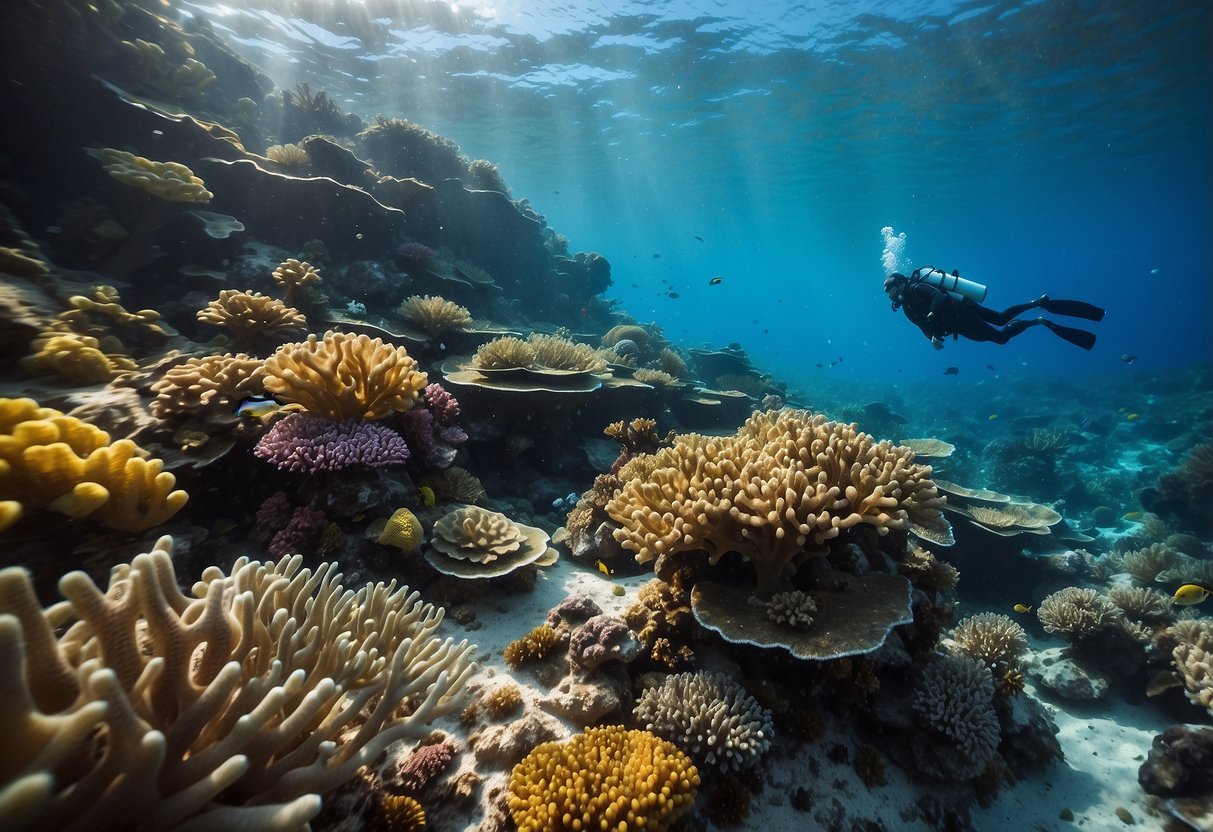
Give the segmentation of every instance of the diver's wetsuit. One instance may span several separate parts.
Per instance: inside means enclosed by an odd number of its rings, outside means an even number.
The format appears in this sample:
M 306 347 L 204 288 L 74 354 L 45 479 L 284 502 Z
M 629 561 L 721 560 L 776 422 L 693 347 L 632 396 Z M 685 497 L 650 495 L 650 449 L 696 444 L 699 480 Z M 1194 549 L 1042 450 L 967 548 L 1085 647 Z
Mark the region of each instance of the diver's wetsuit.
M 1040 305 L 1037 301 L 1014 305 L 1000 312 L 984 307 L 969 299 L 954 297 L 947 292 L 929 284 L 915 281 L 909 284 L 903 292 L 903 308 L 906 316 L 929 338 L 943 338 L 953 334 L 975 341 L 986 341 L 1003 344 L 1032 326 L 1049 323 L 1043 319 L 1014 320 L 1019 315 Z

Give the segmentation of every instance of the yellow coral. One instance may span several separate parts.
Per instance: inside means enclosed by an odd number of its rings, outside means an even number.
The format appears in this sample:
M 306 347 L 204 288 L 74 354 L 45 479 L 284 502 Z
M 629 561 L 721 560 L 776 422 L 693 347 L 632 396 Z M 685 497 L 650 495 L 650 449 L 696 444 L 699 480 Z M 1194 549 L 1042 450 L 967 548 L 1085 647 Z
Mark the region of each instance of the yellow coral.
M 335 421 L 348 418 L 381 419 L 395 412 L 404 412 L 411 408 L 428 382 L 427 374 L 416 369 L 417 365 L 404 348 L 392 346 L 367 336 L 329 331 L 321 339 L 312 333 L 305 342 L 285 345 L 265 362 L 265 389 L 288 402 L 296 403 L 315 416 Z
M 502 336 L 480 345 L 470 365 L 479 369 L 506 369 L 535 366 L 535 348 L 523 340 L 512 336 Z
M 305 261 L 290 258 L 281 263 L 273 272 L 272 276 L 277 286 L 284 289 L 284 301 L 288 306 L 295 303 L 302 288 L 322 282 L 322 278 L 315 266 Z
M 854 425 L 828 421 L 805 411 L 785 410 L 755 413 L 732 438 L 685 434 L 675 445 L 653 454 L 653 468 L 644 479 L 629 479 L 607 504 L 607 514 L 621 527 L 612 534 L 642 564 L 677 552 L 704 549 L 715 563 L 728 551 L 739 551 L 752 562 L 758 574 L 760 592 L 767 595 L 782 589 L 796 562 L 845 530 L 863 524 L 873 526 L 881 534 L 915 525 L 947 528 L 939 508 L 945 502 L 930 479 L 931 468 L 914 463 L 912 451 L 858 432 Z
M 215 408 L 230 409 L 243 398 L 262 394 L 263 362 L 242 353 L 234 355 L 229 354 L 191 358 L 169 369 L 162 378 L 154 383 L 151 389 L 158 395 L 151 405 L 152 414 L 161 419 L 181 415 L 193 415 L 199 411 Z
M 378 542 L 383 545 L 393 546 L 407 553 L 415 552 L 422 542 L 423 530 L 420 522 L 413 512 L 406 508 L 399 508 L 392 514 L 378 538 Z
M 516 668 L 533 661 L 537 661 L 547 657 L 561 644 L 561 639 L 556 630 L 547 624 L 538 626 L 522 637 L 508 644 L 504 651 L 504 658 L 509 667 Z
M 0 510 L 0 530 L 18 519 L 21 512 L 12 503 L 24 508 L 48 508 L 76 518 L 89 516 L 112 528 L 137 532 L 164 522 L 184 506 L 189 496 L 183 491 L 173 489 L 175 477 L 164 470 L 161 460 L 142 458 L 142 451 L 127 438 L 110 443 L 108 434 L 88 424 L 49 408 L 42 408 L 32 399 L 0 399 L 0 498 L 10 504 Z
M 104 352 L 100 341 L 96 338 L 69 332 L 52 332 L 43 334 L 33 342 L 35 353 L 22 359 L 21 364 L 26 371 L 34 375 L 58 375 L 70 380 L 87 384 L 98 383 L 111 380 L 121 373 L 138 370 L 137 363 L 117 352 Z
M 406 298 L 397 311 L 400 316 L 415 324 L 432 337 L 448 329 L 462 329 L 472 322 L 472 318 L 468 309 L 441 296 L 419 295 Z
M 89 149 L 88 153 L 101 161 L 107 173 L 122 183 L 139 188 L 167 201 L 189 203 L 208 203 L 214 195 L 205 188 L 203 180 L 195 175 L 187 166 L 173 162 L 156 162 L 131 153 L 110 148 Z
M 701 779 L 692 761 L 674 745 L 645 730 L 627 730 L 617 725 L 588 729 L 565 742 L 547 742 L 536 747 L 513 769 L 509 783 L 509 810 L 520 832 L 566 829 L 663 832 L 690 808 Z
M 374 828 L 386 832 L 418 832 L 426 827 L 427 818 L 421 803 L 411 796 L 386 793 L 380 793 L 375 810 L 375 818 L 377 822 Z
M 282 301 L 254 292 L 231 290 L 222 290 L 217 299 L 210 302 L 207 307 L 197 313 L 198 320 L 226 329 L 231 335 L 237 348 L 248 352 L 259 342 L 269 339 L 279 340 L 301 332 L 306 328 L 306 318 L 301 312 L 285 305 Z

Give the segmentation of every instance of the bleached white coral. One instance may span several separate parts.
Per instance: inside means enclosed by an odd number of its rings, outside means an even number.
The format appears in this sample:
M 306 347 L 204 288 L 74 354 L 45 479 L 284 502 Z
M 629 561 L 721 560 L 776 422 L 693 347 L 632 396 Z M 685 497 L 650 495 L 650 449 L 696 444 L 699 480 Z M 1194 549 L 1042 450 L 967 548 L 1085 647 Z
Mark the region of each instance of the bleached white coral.
M 724 674 L 699 672 L 670 675 L 661 685 L 649 688 L 640 697 L 634 711 L 635 718 L 650 731 L 672 742 L 698 762 L 717 766 L 724 771 L 752 766 L 769 748 L 774 734 L 771 713 L 763 707 L 738 684 Z

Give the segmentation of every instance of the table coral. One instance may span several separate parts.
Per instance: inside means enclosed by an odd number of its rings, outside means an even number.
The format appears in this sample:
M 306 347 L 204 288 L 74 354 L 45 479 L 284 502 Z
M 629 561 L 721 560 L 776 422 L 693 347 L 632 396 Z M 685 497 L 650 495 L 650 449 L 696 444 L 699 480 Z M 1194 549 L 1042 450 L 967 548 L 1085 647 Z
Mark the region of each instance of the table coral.
M 939 507 L 944 503 L 930 479 L 931 467 L 913 463 L 913 452 L 857 431 L 854 425 L 829 421 L 804 411 L 755 412 L 732 438 L 682 434 L 673 447 L 658 451 L 648 477 L 628 480 L 607 505 L 607 513 L 620 527 L 613 536 L 642 563 L 663 559 L 678 552 L 705 549 L 714 565 L 727 551 L 742 552 L 758 572 L 759 594 L 768 595 L 785 588 L 796 564 L 843 531 L 867 523 L 882 533 L 916 527 L 947 528 Z
M 693 762 L 672 744 L 646 731 L 624 729 L 621 725 L 587 729 L 565 742 L 550 742 L 539 745 L 514 767 L 509 780 L 509 810 L 520 832 L 561 829 L 596 829 L 620 832 L 635 829 L 664 832 L 689 809 L 701 779 Z
M 132 441 L 124 439 L 111 443 L 108 434 L 84 422 L 49 408 L 42 408 L 32 399 L 0 399 L 0 499 L 20 504 L 24 508 L 47 508 L 77 518 L 88 516 L 114 529 L 139 532 L 164 522 L 183 507 L 188 499 L 186 492 L 172 489 L 176 481 L 172 473 L 164 472 L 161 460 L 143 458 L 143 452 Z M 4 511 L 11 523 L 21 515 L 15 511 Z
M 395 412 L 404 412 L 412 408 L 428 381 L 426 374 L 418 370 L 416 362 L 403 347 L 395 347 L 368 336 L 329 331 L 321 338 L 312 333 L 304 342 L 284 345 L 265 362 L 265 389 L 286 401 L 299 404 L 312 415 L 335 421 L 348 418 L 381 419 Z
M 320 810 L 320 795 L 346 782 L 395 741 L 424 736 L 429 721 L 458 707 L 457 697 L 474 668 L 471 646 L 435 635 L 443 613 L 403 586 L 376 584 L 346 592 L 335 563 L 305 570 L 298 555 L 269 564 L 238 558 L 229 574 L 209 566 L 189 597 L 179 591 L 170 538 L 164 536 L 149 553 L 114 568 L 105 592 L 81 571 L 68 574 L 59 583 L 67 602 L 43 611 L 24 568 L 0 571 L 0 682 L 8 742 L 0 790 L 23 801 L 0 801 L 0 825 L 7 829 L 169 828 L 188 822 L 195 828 L 299 829 Z M 405 717 L 397 706 L 410 696 L 418 705 Z

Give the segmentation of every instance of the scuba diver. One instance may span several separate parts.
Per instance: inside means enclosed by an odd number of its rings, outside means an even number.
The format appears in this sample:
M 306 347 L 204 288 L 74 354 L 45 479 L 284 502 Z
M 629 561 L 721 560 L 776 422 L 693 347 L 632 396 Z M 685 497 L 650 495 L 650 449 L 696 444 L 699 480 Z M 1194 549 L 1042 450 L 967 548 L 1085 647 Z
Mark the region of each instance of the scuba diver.
M 1000 312 L 981 305 L 987 291 L 986 286 L 960 277 L 958 270 L 949 274 L 931 266 L 924 266 L 914 271 L 910 277 L 894 272 L 884 282 L 884 290 L 892 300 L 892 310 L 903 309 L 905 314 L 931 341 L 935 349 L 942 349 L 947 336 L 1003 344 L 1028 329 L 1040 324 L 1061 338 L 1086 350 L 1093 349 L 1097 335 L 1088 331 L 1062 325 L 1043 317 L 1020 320 L 1017 316 L 1036 308 L 1050 313 L 1093 321 L 1101 321 L 1106 310 L 1082 301 L 1052 299 L 1047 295 L 1026 303 L 1014 305 Z

